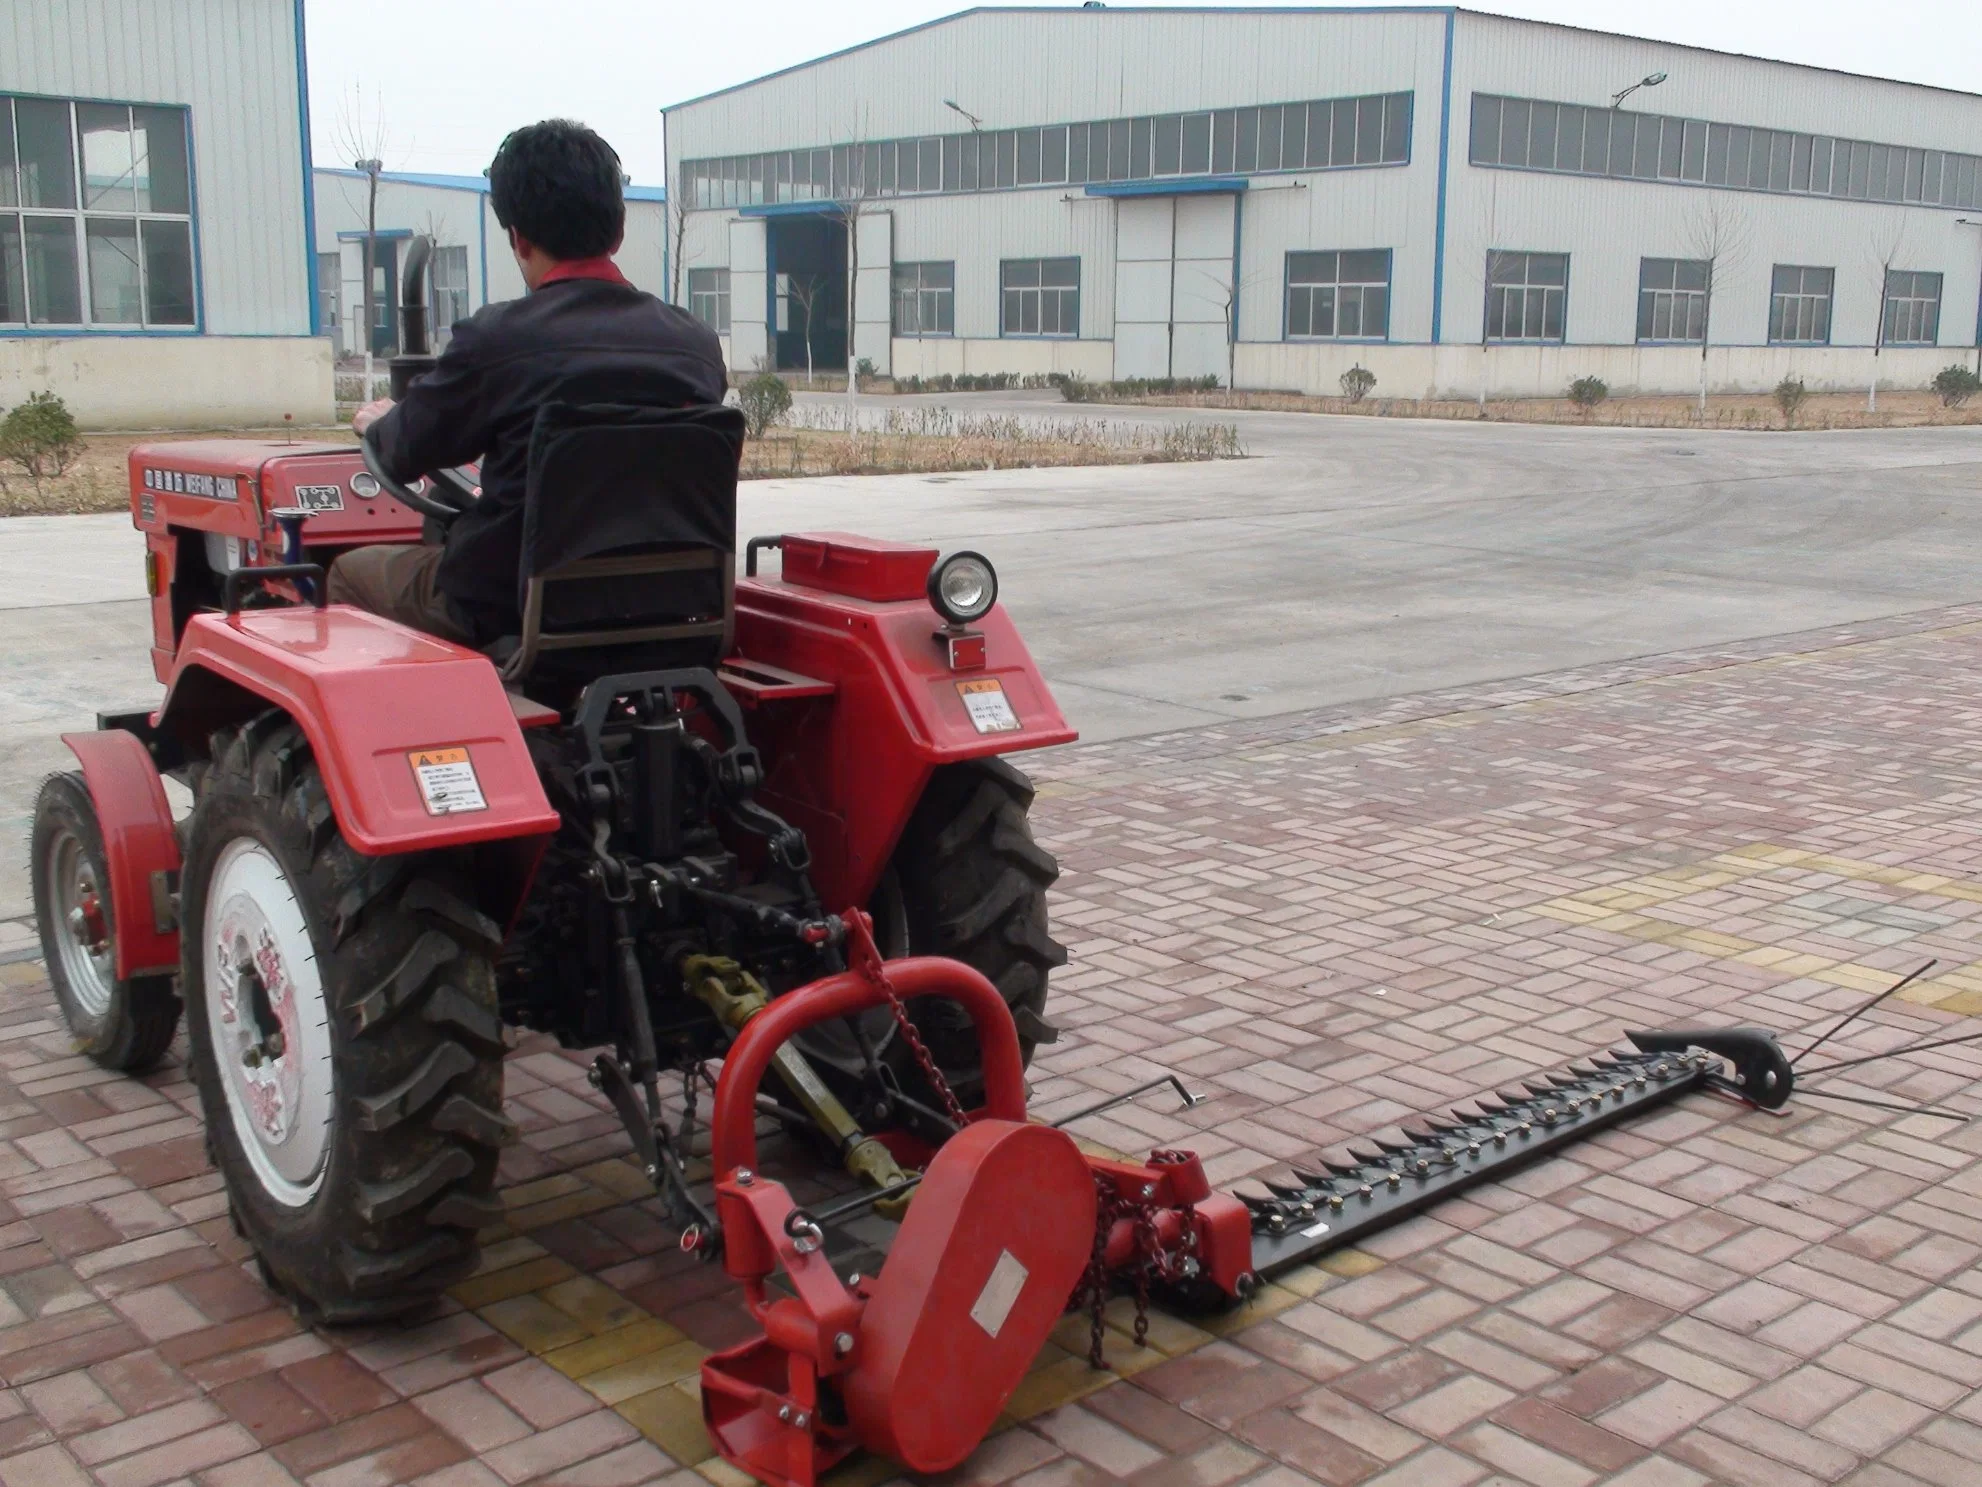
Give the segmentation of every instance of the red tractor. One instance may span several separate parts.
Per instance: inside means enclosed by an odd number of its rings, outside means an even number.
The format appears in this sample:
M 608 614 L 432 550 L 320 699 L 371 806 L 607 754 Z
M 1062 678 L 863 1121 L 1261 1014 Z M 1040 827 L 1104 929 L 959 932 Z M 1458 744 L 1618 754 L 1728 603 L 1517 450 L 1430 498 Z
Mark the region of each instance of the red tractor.
M 1043 1040 L 1048 971 L 1065 957 L 1048 932 L 1045 891 L 1057 869 L 1028 828 L 1031 785 L 1001 756 L 1074 738 L 1003 609 L 986 559 L 832 533 L 753 540 L 734 574 L 740 416 L 726 408 L 651 411 L 580 402 L 545 409 L 532 442 L 518 633 L 478 652 L 324 600 L 327 567 L 357 544 L 416 541 L 477 497 L 473 469 L 395 483 L 364 448 L 219 439 L 141 445 L 129 457 L 164 701 L 65 737 L 82 765 L 43 786 L 31 835 L 33 893 L 51 981 L 78 1046 L 108 1069 L 143 1070 L 172 1044 L 183 1003 L 211 1154 L 267 1281 L 306 1314 L 332 1323 L 392 1316 L 425 1303 L 475 1265 L 477 1233 L 497 1221 L 506 1031 L 528 1027 L 597 1053 L 590 1072 L 693 1248 L 739 1281 L 762 1333 L 703 1365 L 704 1418 L 722 1454 L 768 1483 L 805 1483 L 861 1445 L 928 1472 L 955 1466 L 982 1439 L 1066 1307 L 1090 1305 L 1099 1364 L 1102 1304 L 1113 1289 L 1228 1305 L 1270 1274 L 1718 1074 L 1707 1048 L 1734 1059 L 1749 1098 L 1780 1105 L 1791 1081 L 1773 1042 L 1758 1034 L 1665 1034 L 1395 1143 L 1242 1198 L 1212 1192 L 1191 1152 L 1104 1161 L 1026 1116 L 1022 1066 Z M 755 1169 L 758 1117 L 816 1133 L 865 1191 L 813 1212 Z M 872 1207 L 902 1220 L 879 1274 L 843 1281 L 830 1239 L 840 1221 Z M 687 1127 L 713 1060 L 709 1182 L 689 1181 Z M 685 1114 L 668 1119 L 662 1077 L 682 1078 Z M 431 361 L 416 350 L 393 364 L 401 385 Z M 402 317 L 417 340 L 425 297 L 410 292 Z M 755 572 L 765 547 L 783 550 L 779 577 Z M 191 794 L 176 821 L 163 780 Z

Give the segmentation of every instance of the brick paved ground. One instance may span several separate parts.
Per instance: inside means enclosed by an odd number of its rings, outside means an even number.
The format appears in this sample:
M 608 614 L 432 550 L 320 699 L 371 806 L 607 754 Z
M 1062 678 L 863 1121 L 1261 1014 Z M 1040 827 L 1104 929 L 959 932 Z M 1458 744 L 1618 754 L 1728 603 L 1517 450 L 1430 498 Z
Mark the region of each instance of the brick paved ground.
M 1183 1115 L 1154 1099 L 1085 1128 L 1120 1149 L 1188 1143 L 1229 1183 L 1614 1042 L 1625 1026 L 1740 1020 L 1792 1032 L 1816 1026 L 1932 955 L 1937 969 L 1831 1045 L 1844 1055 L 1882 1050 L 1918 1033 L 1982 1031 L 1982 606 L 1454 693 L 1068 751 L 1041 761 L 1037 823 L 1066 866 L 1055 913 L 1075 960 L 1056 982 L 1056 1017 L 1069 1031 L 1037 1067 L 1036 1107 L 1049 1114 L 1173 1067 L 1212 1098 Z M 1145 1354 L 1110 1336 L 1123 1380 L 1085 1369 L 1078 1326 L 1061 1332 L 1013 1403 L 1020 1421 L 994 1436 L 954 1480 L 1068 1487 L 1101 1482 L 1679 1487 L 1696 1483 L 1972 1487 L 1982 1470 L 1982 1127 L 1804 1099 L 1777 1118 L 1697 1095 L 1306 1270 L 1209 1330 L 1160 1319 Z M 232 1237 L 179 1063 L 143 1081 L 107 1078 L 68 1054 L 21 926 L 0 928 L 0 1487 L 279 1484 L 728 1483 L 698 1432 L 692 1376 L 704 1349 L 734 1341 L 740 1321 L 720 1276 L 681 1263 L 574 1061 L 534 1044 L 511 1060 L 511 1110 L 527 1137 L 504 1157 L 508 1221 L 442 1317 L 413 1329 L 313 1335 L 269 1301 Z M 1867 1070 L 1847 1094 L 1975 1108 L 1982 1054 L 1974 1044 Z

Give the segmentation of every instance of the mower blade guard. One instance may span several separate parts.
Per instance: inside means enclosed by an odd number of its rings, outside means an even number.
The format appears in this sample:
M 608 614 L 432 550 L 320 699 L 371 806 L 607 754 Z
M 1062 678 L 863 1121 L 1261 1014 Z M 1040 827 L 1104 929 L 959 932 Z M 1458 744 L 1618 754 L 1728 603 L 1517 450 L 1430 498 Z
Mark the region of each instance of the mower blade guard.
M 1071 1137 L 1050 1127 L 984 1120 L 945 1143 L 934 1158 L 868 1297 L 844 1397 L 855 1434 L 863 1444 L 925 1474 L 945 1471 L 961 1463 L 987 1434 L 1059 1319 L 1090 1257 L 1096 1221 L 1097 1193 L 1089 1167 Z

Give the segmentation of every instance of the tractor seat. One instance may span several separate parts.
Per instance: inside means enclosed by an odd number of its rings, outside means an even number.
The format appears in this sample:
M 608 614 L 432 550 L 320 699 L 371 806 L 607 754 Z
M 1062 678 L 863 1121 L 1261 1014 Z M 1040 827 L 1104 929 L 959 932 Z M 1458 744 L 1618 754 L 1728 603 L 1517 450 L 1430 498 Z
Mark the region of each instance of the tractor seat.
M 737 480 L 745 427 L 741 411 L 721 405 L 663 409 L 617 405 L 548 403 L 537 413 L 528 453 L 519 588 L 520 631 L 484 648 L 512 687 L 534 678 L 581 683 L 599 674 L 686 666 L 714 667 L 727 651 L 733 631 Z

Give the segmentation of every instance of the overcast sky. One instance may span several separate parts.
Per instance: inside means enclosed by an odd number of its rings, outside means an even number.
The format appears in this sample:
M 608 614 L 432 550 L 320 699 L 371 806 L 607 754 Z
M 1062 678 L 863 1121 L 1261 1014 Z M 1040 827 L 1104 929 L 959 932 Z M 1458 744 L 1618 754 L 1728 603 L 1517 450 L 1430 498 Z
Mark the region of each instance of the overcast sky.
M 306 0 L 315 155 L 320 164 L 350 164 L 346 124 L 355 111 L 369 130 L 382 119 L 388 169 L 480 174 L 505 131 L 519 123 L 551 115 L 571 115 L 592 124 L 616 146 L 636 183 L 659 184 L 663 174 L 661 107 L 965 8 L 936 0 L 612 0 L 532 0 Z M 1506 0 L 1473 8 L 1982 92 L 1982 5 L 1966 0 L 1690 0 Z

